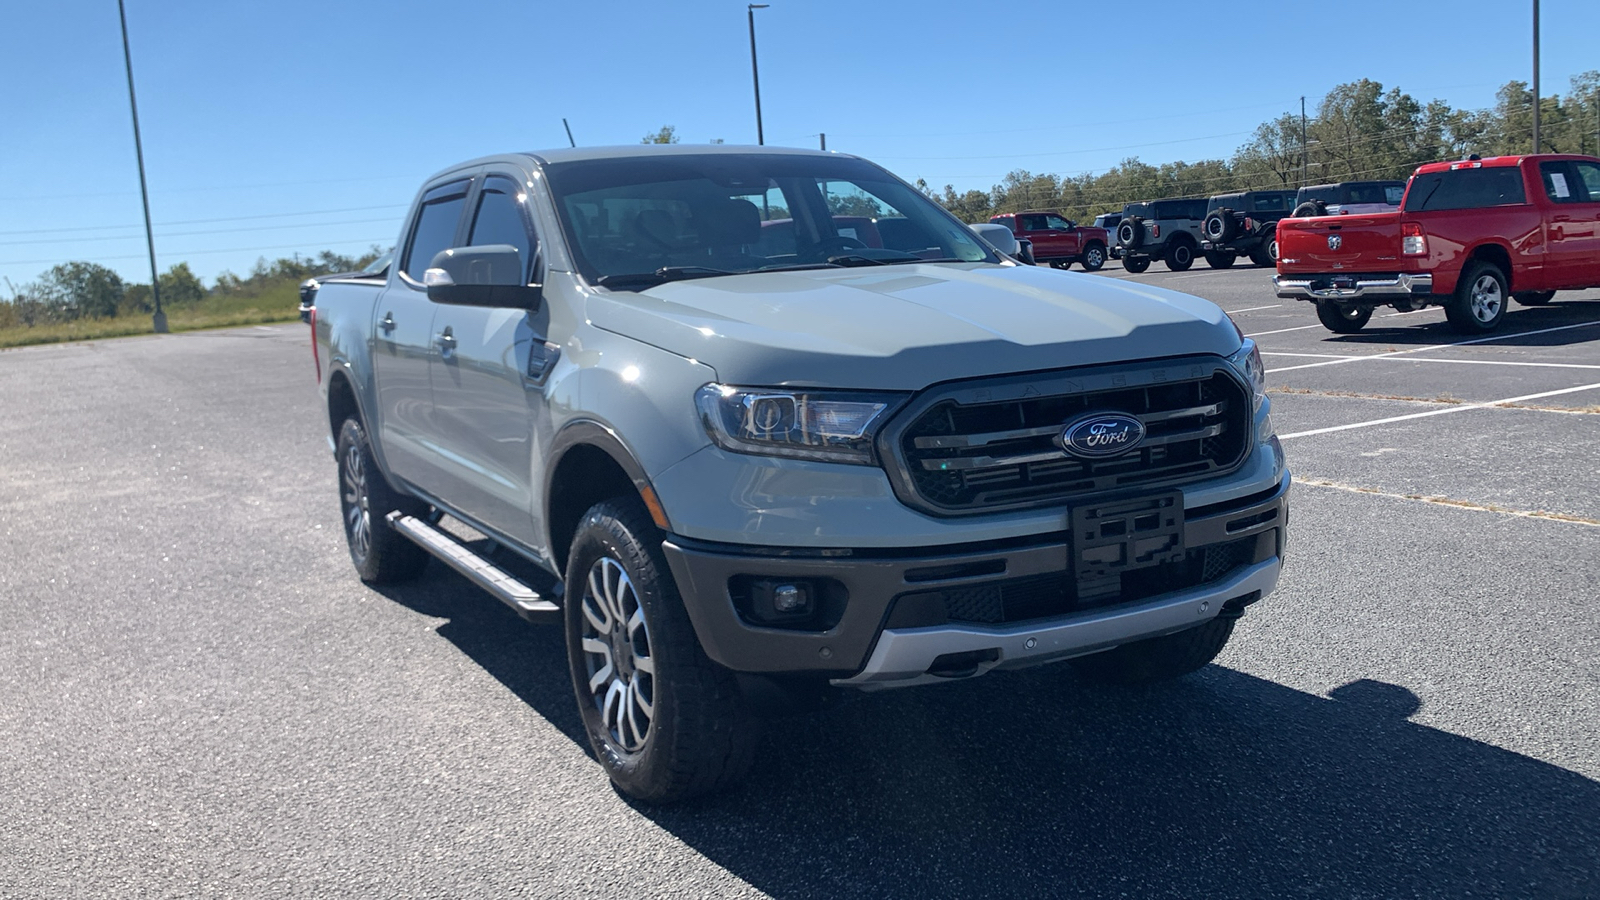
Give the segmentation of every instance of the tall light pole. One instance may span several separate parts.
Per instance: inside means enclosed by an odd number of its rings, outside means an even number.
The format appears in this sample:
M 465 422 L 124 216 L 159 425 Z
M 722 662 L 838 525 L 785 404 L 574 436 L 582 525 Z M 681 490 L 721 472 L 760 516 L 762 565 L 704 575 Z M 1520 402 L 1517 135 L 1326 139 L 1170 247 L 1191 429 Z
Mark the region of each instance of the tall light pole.
M 1533 0 L 1533 38 L 1532 42 L 1533 52 L 1532 88 L 1533 98 L 1532 130 L 1533 150 L 1536 154 L 1540 152 L 1540 75 L 1539 52 L 1540 47 L 1539 6 L 1539 0 Z
M 754 24 L 754 10 L 760 8 L 768 8 L 770 4 L 752 4 L 747 4 L 747 16 L 748 16 L 754 90 L 758 138 L 758 145 L 764 145 L 764 136 L 762 124 L 757 58 L 756 39 Z
M 143 210 L 152 280 L 151 288 L 154 305 L 153 330 L 157 333 L 167 333 L 168 329 L 166 317 L 162 309 L 159 293 L 159 283 L 149 208 L 146 179 L 142 156 L 142 145 L 140 136 L 130 51 L 123 0 L 118 0 L 125 60 L 136 149 L 136 156 L 140 179 Z

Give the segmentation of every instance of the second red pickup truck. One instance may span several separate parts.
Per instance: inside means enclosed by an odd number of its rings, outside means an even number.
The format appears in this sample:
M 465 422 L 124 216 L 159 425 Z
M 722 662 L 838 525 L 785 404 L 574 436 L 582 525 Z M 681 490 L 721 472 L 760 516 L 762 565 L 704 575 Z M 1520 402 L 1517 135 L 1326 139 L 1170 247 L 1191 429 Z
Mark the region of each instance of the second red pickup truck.
M 1069 268 L 1073 262 L 1080 263 L 1086 271 L 1096 271 L 1104 265 L 1110 241 L 1108 230 L 1099 227 L 1078 225 L 1055 210 L 1038 210 L 1003 214 L 992 217 L 990 223 L 1006 225 L 1017 238 L 1031 241 L 1034 259 L 1040 263 L 1047 263 L 1056 268 Z
M 1549 303 L 1556 291 L 1600 287 L 1600 159 L 1586 156 L 1541 154 L 1433 163 L 1420 166 L 1411 177 L 1399 212 L 1284 219 L 1277 225 L 1280 250 L 1275 281 L 1278 297 L 1315 301 L 1321 324 L 1336 333 L 1354 333 L 1366 325 L 1376 306 L 1391 306 L 1403 312 L 1441 304 L 1452 327 L 1463 333 L 1490 332 L 1500 324 L 1510 298 L 1528 306 Z

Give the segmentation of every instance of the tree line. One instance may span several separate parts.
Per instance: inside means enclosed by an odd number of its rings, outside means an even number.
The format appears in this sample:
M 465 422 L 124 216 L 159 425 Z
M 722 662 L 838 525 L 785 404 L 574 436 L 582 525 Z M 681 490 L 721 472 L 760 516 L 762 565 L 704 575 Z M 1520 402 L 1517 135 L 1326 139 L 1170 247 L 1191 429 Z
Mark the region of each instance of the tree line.
M 1498 90 L 1493 108 L 1461 111 L 1438 99 L 1423 103 L 1403 91 L 1364 79 L 1336 86 L 1317 103 L 1303 121 L 1299 112 L 1287 112 L 1258 126 L 1250 139 L 1229 158 L 1153 165 L 1132 157 L 1104 172 L 1063 175 L 1014 170 L 989 190 L 956 191 L 948 184 L 939 192 L 918 178 L 917 187 L 966 222 L 982 222 L 999 213 L 1042 208 L 1059 209 L 1072 219 L 1088 219 L 1098 214 L 1118 211 L 1129 202 L 1178 197 L 1206 197 L 1241 190 L 1279 188 L 1357 180 L 1404 180 L 1420 164 L 1478 153 L 1482 157 L 1531 152 L 1533 96 L 1525 82 L 1512 80 Z M 1600 154 L 1600 71 L 1591 70 L 1570 78 L 1570 92 L 1541 99 L 1541 152 Z
M 150 284 L 125 282 L 114 270 L 94 262 L 71 261 L 52 267 L 33 281 L 13 289 L 10 296 L 0 301 L 0 328 L 31 327 L 91 319 L 151 314 L 155 308 Z M 308 277 L 358 270 L 379 257 L 382 248 L 374 247 L 359 255 L 347 255 L 325 250 L 314 256 L 293 255 L 269 262 L 263 256 L 245 277 L 224 270 L 208 289 L 184 261 L 174 265 L 158 276 L 163 310 L 181 310 L 197 307 L 210 297 L 254 297 L 287 282 L 298 282 Z

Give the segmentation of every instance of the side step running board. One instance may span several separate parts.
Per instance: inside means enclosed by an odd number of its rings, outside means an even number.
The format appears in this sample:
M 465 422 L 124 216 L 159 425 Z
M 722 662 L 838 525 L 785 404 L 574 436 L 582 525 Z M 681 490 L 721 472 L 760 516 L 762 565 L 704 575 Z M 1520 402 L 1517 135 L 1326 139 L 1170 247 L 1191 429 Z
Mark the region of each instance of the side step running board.
M 511 608 L 522 618 L 535 624 L 552 624 L 562 622 L 561 607 L 543 597 L 527 585 L 463 545 L 452 536 L 421 519 L 395 511 L 386 516 L 390 526 Z

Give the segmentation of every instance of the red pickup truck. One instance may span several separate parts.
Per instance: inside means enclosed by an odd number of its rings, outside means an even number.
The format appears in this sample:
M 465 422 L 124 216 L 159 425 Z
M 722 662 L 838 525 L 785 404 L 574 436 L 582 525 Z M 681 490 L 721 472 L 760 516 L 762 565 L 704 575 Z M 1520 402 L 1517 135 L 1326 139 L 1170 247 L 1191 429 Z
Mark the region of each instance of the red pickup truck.
M 1527 306 L 1549 303 L 1556 291 L 1600 287 L 1600 159 L 1586 156 L 1542 154 L 1433 163 L 1420 166 L 1410 179 L 1399 212 L 1284 219 L 1277 225 L 1280 250 L 1275 281 L 1278 297 L 1315 301 L 1320 321 L 1332 332 L 1353 333 L 1365 326 L 1376 306 L 1391 306 L 1402 312 L 1440 304 L 1454 329 L 1468 333 L 1490 332 L 1500 324 L 1510 297 Z
M 1105 228 L 1078 225 L 1055 210 L 1036 210 L 996 215 L 991 218 L 991 223 L 1006 225 L 1017 238 L 1031 241 L 1034 259 L 1040 263 L 1047 263 L 1056 268 L 1069 268 L 1073 262 L 1080 263 L 1086 271 L 1096 271 L 1104 265 L 1110 243 L 1109 233 Z

